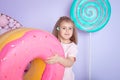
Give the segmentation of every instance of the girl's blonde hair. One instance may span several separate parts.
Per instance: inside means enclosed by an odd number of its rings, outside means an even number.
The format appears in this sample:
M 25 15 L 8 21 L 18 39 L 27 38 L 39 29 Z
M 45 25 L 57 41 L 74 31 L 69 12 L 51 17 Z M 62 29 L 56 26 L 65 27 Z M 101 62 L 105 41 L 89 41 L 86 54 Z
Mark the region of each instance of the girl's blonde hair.
M 57 26 L 58 28 L 63 21 L 70 22 L 73 24 L 73 34 L 71 38 L 69 39 L 76 44 L 77 44 L 77 31 L 74 23 L 70 18 L 66 16 L 61 16 L 63 17 L 60 17 L 56 23 L 52 32 L 54 36 L 58 38 L 58 31 L 60 30 L 57 30 Z

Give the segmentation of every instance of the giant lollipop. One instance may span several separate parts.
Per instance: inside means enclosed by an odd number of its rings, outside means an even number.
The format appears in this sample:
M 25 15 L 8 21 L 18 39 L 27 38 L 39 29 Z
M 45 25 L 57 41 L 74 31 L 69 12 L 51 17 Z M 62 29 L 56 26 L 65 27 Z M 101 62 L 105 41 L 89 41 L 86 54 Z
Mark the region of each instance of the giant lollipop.
M 74 22 L 77 28 L 83 31 L 90 32 L 89 39 L 89 51 L 88 49 L 89 55 L 89 80 L 91 80 L 91 57 L 92 59 L 91 50 L 91 32 L 95 32 L 101 30 L 108 22 L 110 18 L 111 12 L 111 8 L 110 4 L 108 0 L 74 0 L 74 1 L 71 7 L 70 14 L 71 18 Z
M 74 1 L 71 7 L 70 14 L 70 15 L 72 19 L 75 23 L 77 28 L 84 31 L 91 32 L 95 32 L 101 29 L 106 25 L 110 18 L 111 12 L 111 8 L 109 3 L 108 0 L 74 0 Z

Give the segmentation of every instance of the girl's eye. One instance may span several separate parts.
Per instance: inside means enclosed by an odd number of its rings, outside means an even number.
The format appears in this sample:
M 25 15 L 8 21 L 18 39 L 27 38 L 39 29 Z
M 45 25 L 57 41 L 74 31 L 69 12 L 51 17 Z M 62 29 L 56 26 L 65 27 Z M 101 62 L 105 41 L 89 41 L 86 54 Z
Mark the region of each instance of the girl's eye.
M 61 28 L 65 30 L 67 28 Z
M 74 28 L 69 28 L 69 30 L 72 30 Z

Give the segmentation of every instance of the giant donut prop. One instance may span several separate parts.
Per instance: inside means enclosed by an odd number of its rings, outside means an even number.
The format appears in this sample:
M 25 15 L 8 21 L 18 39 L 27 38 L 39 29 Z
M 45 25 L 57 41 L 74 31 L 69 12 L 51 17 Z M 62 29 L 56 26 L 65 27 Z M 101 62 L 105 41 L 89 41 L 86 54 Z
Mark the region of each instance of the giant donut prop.
M 55 54 L 53 53 L 59 53 L 57 54 L 63 57 L 64 57 L 64 53 L 59 41 L 51 34 L 45 31 L 36 29 L 26 28 L 18 28 L 20 29 L 15 29 L 7 32 L 0 36 L 0 80 L 62 80 L 64 71 L 64 67 L 62 65 L 58 64 L 46 64 L 44 61 L 44 60 L 53 55 Z M 24 73 L 25 68 L 27 67 L 30 62 L 31 62 L 30 68 L 28 72 Z
M 77 28 L 84 31 L 89 32 L 95 32 L 102 29 L 108 22 L 110 18 L 111 12 L 111 8 L 110 4 L 108 0 L 74 0 L 71 7 L 70 14 L 70 15 L 72 19 L 75 23 Z

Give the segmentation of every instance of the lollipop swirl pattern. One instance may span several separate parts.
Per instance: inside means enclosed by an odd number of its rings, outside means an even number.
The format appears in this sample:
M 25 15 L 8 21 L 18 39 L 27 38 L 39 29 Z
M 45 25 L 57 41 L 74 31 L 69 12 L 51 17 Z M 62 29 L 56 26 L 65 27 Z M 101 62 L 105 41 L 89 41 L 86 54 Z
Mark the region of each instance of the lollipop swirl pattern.
M 79 28 L 81 30 L 89 32 L 93 32 L 97 31 L 101 29 L 106 25 L 110 18 L 111 10 L 110 4 L 109 4 L 108 0 L 75 0 L 72 5 L 70 14 L 71 16 L 71 17 L 75 23 L 77 28 Z
M 10 30 L 22 27 L 22 26 L 19 22 L 12 18 L 7 15 L 0 13 L 0 34 L 4 33 Z

